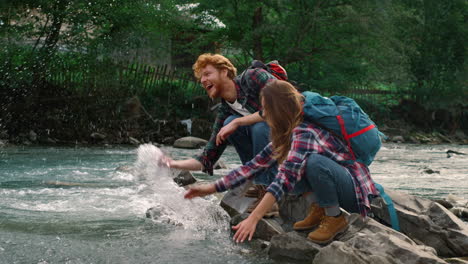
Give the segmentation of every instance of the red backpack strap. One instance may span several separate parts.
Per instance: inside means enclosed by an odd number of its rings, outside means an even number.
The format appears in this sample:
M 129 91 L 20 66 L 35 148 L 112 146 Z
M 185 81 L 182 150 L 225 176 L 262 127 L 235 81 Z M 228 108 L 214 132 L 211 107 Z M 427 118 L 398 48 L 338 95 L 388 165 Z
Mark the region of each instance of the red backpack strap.
M 271 62 L 270 62 L 266 65 L 269 67 L 271 74 L 275 76 L 277 79 L 287 81 L 288 79 L 287 73 L 285 69 L 278 63 L 275 61 Z
M 345 141 L 352 156 L 353 160 L 356 160 L 356 157 L 354 151 L 352 150 L 351 143 L 349 139 L 350 138 L 346 130 L 343 117 L 341 115 L 337 115 L 336 117 L 340 126 L 343 137 Z

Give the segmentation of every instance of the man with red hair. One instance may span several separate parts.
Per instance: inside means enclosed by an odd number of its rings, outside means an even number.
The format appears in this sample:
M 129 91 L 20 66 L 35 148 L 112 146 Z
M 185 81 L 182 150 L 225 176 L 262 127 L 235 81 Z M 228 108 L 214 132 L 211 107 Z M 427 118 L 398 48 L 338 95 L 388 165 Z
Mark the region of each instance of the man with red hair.
M 201 54 L 193 66 L 194 73 L 211 99 L 221 98 L 221 105 L 218 110 L 212 133 L 209 141 L 201 154 L 192 159 L 180 160 L 167 159 L 168 166 L 172 168 L 187 170 L 201 170 L 213 176 L 213 167 L 229 143 L 233 144 L 243 164 L 255 157 L 269 142 L 269 128 L 261 116 L 262 107 L 259 96 L 262 89 L 267 83 L 278 78 L 270 73 L 266 67 L 251 67 L 237 77 L 237 70 L 227 58 L 218 54 Z M 258 202 L 262 198 L 265 192 L 264 186 L 269 184 L 274 178 L 277 172 L 277 165 L 255 178 L 255 188 L 249 191 L 257 194 Z M 267 216 L 277 215 L 277 207 L 275 207 Z M 253 210 L 258 203 L 254 203 L 248 210 Z M 287 78 L 283 69 L 284 74 L 281 78 Z

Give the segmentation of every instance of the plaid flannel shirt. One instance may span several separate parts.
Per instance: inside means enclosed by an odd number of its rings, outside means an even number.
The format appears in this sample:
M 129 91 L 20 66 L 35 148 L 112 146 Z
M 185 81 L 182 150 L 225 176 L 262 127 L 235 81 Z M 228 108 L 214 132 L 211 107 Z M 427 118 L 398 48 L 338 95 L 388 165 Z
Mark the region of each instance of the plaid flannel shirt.
M 358 205 L 361 215 L 366 216 L 370 208 L 369 195 L 379 195 L 371 178 L 368 168 L 365 164 L 353 161 L 352 157 L 347 148 L 341 141 L 325 130 L 321 129 L 312 123 L 305 121 L 293 130 L 291 148 L 285 161 L 280 165 L 278 174 L 272 183 L 268 186 L 267 191 L 273 194 L 276 200 L 280 200 L 284 193 L 292 191 L 296 183 L 301 180 L 305 172 L 306 162 L 310 154 L 315 153 L 325 156 L 345 167 L 352 177 L 354 184 Z M 215 182 L 216 190 L 220 192 L 233 188 L 252 178 L 255 172 L 262 170 L 271 166 L 275 161 L 272 157 L 273 153 L 272 142 L 253 159 L 244 165 L 232 171 L 227 175 Z
M 262 109 L 259 96 L 261 90 L 268 82 L 277 79 L 264 69 L 256 68 L 254 69 L 248 69 L 238 76 L 233 81 L 237 91 L 237 100 L 242 106 L 252 114 Z M 216 137 L 218 133 L 223 126 L 225 120 L 230 116 L 238 113 L 229 106 L 223 98 L 212 129 L 212 133 L 209 140 L 202 153 L 194 158 L 202 163 L 203 167 L 203 171 L 213 176 L 213 167 L 216 162 L 224 151 L 228 143 L 226 140 L 221 144 L 217 146 L 216 143 Z

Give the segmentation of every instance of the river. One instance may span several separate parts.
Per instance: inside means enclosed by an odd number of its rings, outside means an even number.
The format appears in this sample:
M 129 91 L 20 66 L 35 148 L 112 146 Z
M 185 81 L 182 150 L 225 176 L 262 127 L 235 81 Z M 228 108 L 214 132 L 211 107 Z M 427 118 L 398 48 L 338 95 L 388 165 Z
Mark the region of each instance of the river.
M 173 172 L 151 165 L 151 152 L 140 152 L 134 147 L 30 147 L 8 146 L 0 149 L 0 263 L 225 263 L 273 263 L 261 249 L 248 244 L 239 245 L 231 241 L 227 214 L 218 206 L 220 196 L 211 196 L 205 199 L 198 198 L 191 201 L 183 200 L 184 189 L 174 184 L 171 179 Z M 421 145 L 385 144 L 370 168 L 374 179 L 386 187 L 429 198 L 446 198 L 449 194 L 464 203 L 468 197 L 468 155 L 454 155 L 448 159 L 446 150 L 468 153 L 468 146 L 454 145 Z M 222 158 L 230 169 L 216 170 L 216 176 L 220 176 L 239 165 L 239 161 L 233 148 L 229 147 Z M 178 159 L 193 156 L 199 150 L 185 150 L 162 147 L 163 151 Z M 160 214 L 156 220 L 145 217 L 146 210 L 155 206 Z M 121 166 L 137 167 L 133 173 L 115 170 Z M 201 180 L 215 179 L 200 173 L 194 175 Z

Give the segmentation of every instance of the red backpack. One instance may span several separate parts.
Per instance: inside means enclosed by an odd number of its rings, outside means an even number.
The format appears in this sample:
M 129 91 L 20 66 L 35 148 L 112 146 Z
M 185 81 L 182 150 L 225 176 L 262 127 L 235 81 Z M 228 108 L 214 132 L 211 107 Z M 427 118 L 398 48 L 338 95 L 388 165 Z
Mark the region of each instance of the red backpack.
M 250 69 L 261 68 L 267 71 L 275 77 L 280 80 L 288 81 L 288 78 L 286 70 L 281 66 L 277 60 L 275 60 L 271 61 L 266 64 L 258 60 L 253 60 L 251 64 L 252 65 L 247 68 Z

